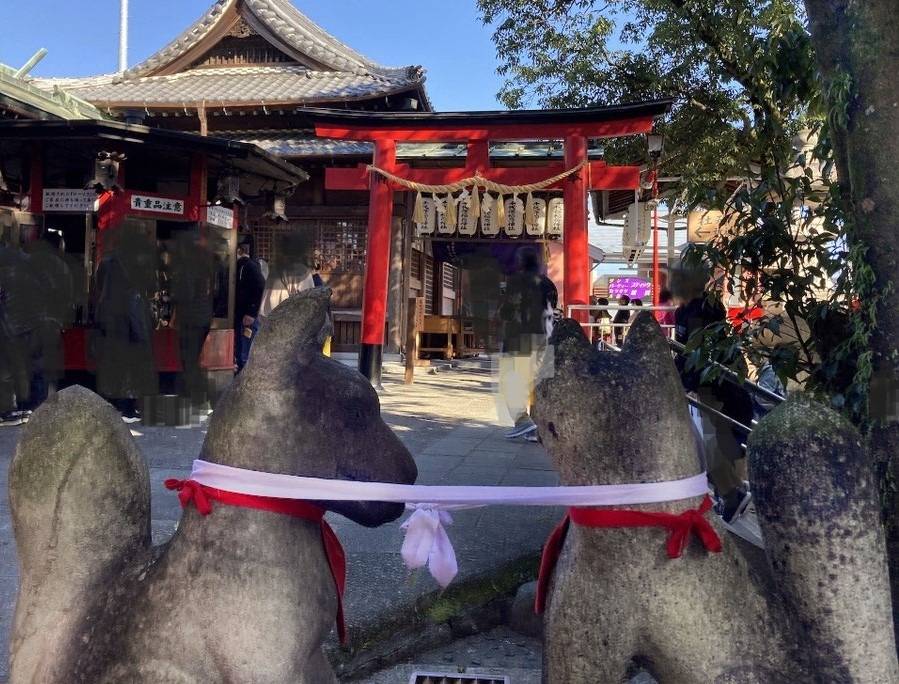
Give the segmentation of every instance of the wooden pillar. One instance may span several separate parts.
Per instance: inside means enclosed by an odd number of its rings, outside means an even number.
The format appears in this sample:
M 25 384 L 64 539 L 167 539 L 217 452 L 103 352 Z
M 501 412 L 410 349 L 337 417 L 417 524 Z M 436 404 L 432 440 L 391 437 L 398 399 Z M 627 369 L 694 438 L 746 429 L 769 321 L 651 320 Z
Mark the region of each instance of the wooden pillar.
M 576 304 L 588 304 L 590 293 L 590 266 L 587 215 L 587 194 L 589 167 L 585 167 L 567 179 L 564 186 L 564 279 L 563 296 L 565 306 Z M 587 139 L 581 135 L 567 136 L 564 143 L 564 156 L 566 168 L 572 168 L 587 159 Z M 588 319 L 585 311 L 573 313 L 572 317 L 582 322 Z
M 29 181 L 29 211 L 32 213 L 41 213 L 43 210 L 43 163 L 42 148 L 36 143 L 31 147 Z
M 200 221 L 205 220 L 205 208 L 207 201 L 208 168 L 206 155 L 202 153 L 193 153 L 191 157 L 189 184 L 189 205 L 186 209 L 185 214 L 188 219 L 194 221 Z
M 377 173 L 371 173 L 369 181 L 369 209 L 367 233 L 367 246 L 363 301 L 361 340 L 359 369 L 376 387 L 381 385 L 382 352 L 385 329 L 391 242 L 391 222 L 393 207 L 393 192 L 387 181 Z M 395 143 L 391 140 L 375 140 L 374 165 L 384 170 L 393 171 L 395 167 Z
M 391 229 L 391 253 L 389 277 L 388 324 L 388 337 L 385 350 L 389 353 L 398 353 L 403 344 L 403 334 L 404 322 L 403 318 L 404 304 L 406 297 L 404 271 L 404 221 L 402 217 L 393 215 Z

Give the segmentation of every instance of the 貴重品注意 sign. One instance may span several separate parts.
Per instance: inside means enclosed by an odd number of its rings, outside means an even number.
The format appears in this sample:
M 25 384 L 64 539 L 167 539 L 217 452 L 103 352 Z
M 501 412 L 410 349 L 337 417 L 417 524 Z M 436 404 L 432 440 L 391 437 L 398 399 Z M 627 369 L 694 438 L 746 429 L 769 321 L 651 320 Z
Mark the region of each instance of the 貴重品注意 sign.
M 167 214 L 180 215 L 184 215 L 185 204 L 183 200 L 158 197 L 153 197 L 134 194 L 131 197 L 130 206 L 132 210 L 148 211 Z
M 42 209 L 46 212 L 62 212 L 85 213 L 96 211 L 98 204 L 97 193 L 92 189 L 62 188 L 44 188 L 42 194 Z
M 234 214 L 233 210 L 222 206 L 212 205 L 207 208 L 207 214 L 206 221 L 211 224 L 226 229 L 231 229 L 233 225 Z

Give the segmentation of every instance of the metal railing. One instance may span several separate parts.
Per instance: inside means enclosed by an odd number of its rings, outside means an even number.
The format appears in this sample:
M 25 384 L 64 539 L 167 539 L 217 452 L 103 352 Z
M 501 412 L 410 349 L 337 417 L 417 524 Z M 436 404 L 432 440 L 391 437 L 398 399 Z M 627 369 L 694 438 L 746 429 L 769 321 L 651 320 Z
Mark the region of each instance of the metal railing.
M 593 312 L 600 311 L 604 312 L 625 310 L 635 312 L 647 311 L 656 312 L 675 312 L 676 306 L 656 305 L 641 306 L 637 305 L 621 305 L 611 303 L 607 305 L 570 305 L 566 307 L 568 317 L 572 317 L 572 313 L 576 311 L 586 311 L 592 320 L 582 323 L 583 327 L 598 329 L 603 333 L 608 330 L 607 335 L 614 339 L 623 341 L 626 337 L 632 324 L 630 320 L 624 323 L 614 323 L 611 317 L 600 320 L 593 320 Z M 668 337 L 673 338 L 675 325 L 659 323 Z

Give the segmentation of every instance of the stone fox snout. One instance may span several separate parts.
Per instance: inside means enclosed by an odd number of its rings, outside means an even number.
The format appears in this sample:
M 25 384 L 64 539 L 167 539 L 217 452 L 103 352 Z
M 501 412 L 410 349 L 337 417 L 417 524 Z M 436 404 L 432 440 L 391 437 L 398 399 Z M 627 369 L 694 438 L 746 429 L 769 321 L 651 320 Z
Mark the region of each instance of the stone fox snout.
M 320 288 L 295 295 L 280 304 L 269 317 L 256 340 L 247 366 L 217 404 L 202 451 L 202 459 L 233 466 L 301 476 L 403 483 L 414 483 L 418 473 L 412 456 L 381 418 L 378 397 L 371 385 L 358 371 L 321 354 L 321 346 L 330 326 L 328 311 L 330 289 Z M 403 511 L 402 505 L 373 502 L 322 502 L 325 507 L 368 527 L 395 520 Z

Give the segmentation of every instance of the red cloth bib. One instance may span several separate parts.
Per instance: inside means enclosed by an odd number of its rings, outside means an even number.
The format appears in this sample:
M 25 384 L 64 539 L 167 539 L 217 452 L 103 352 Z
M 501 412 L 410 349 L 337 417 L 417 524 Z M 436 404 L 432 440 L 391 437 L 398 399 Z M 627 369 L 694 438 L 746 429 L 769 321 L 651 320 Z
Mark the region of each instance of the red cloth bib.
M 230 492 L 206 486 L 193 480 L 167 479 L 164 484 L 167 489 L 178 491 L 182 507 L 187 507 L 192 502 L 200 513 L 205 516 L 212 512 L 211 500 L 227 505 L 261 510 L 283 514 L 319 523 L 323 546 L 337 592 L 337 612 L 336 621 L 337 631 L 341 644 L 346 644 L 346 632 L 343 605 L 343 598 L 346 581 L 346 560 L 344 551 L 335 533 L 323 518 L 325 510 L 306 501 L 252 495 Z
M 721 541 L 714 529 L 704 516 L 712 507 L 711 499 L 706 495 L 699 507 L 676 514 L 615 509 L 589 508 L 570 508 L 567 514 L 550 535 L 543 549 L 539 570 L 535 604 L 536 613 L 541 614 L 545 608 L 550 581 L 564 544 L 570 522 L 586 527 L 603 528 L 647 527 L 661 527 L 668 530 L 667 553 L 670 558 L 677 558 L 681 556 L 691 533 L 695 533 L 708 551 L 718 552 L 722 551 Z

